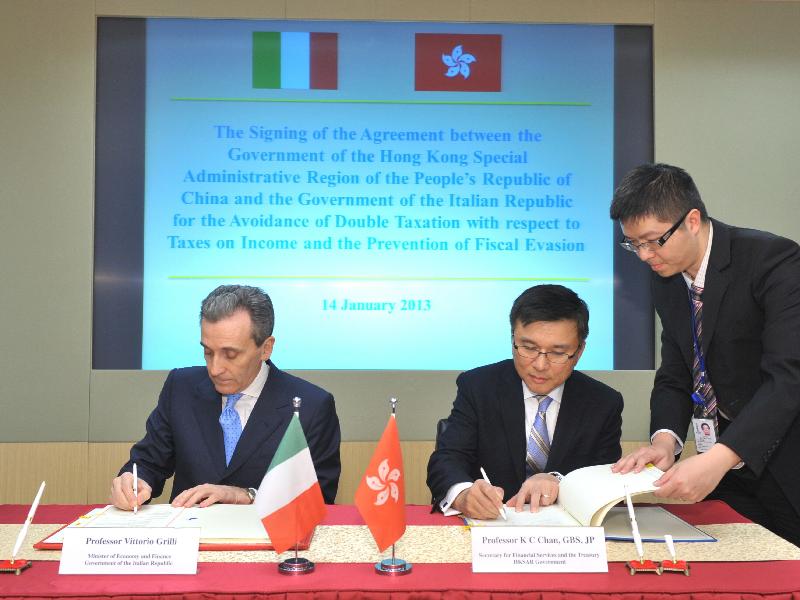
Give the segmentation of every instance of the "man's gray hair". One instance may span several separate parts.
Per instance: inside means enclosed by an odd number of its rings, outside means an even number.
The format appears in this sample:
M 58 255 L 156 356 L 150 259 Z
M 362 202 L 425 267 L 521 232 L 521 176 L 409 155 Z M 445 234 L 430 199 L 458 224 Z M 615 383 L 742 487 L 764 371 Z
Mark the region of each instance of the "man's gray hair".
M 199 319 L 214 323 L 231 316 L 239 310 L 244 310 L 249 314 L 252 322 L 252 337 L 257 347 L 261 346 L 272 334 L 274 326 L 274 311 L 271 299 L 261 288 L 241 285 L 222 285 L 213 290 L 202 302 Z

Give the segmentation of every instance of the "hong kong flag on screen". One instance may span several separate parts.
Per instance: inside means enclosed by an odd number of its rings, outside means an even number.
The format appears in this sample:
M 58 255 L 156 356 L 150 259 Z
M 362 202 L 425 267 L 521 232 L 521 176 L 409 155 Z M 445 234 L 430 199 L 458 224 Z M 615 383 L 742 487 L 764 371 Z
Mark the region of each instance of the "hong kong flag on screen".
M 468 91 L 497 92 L 501 91 L 501 35 L 489 34 L 440 34 L 418 33 L 416 37 L 415 52 L 415 91 Z

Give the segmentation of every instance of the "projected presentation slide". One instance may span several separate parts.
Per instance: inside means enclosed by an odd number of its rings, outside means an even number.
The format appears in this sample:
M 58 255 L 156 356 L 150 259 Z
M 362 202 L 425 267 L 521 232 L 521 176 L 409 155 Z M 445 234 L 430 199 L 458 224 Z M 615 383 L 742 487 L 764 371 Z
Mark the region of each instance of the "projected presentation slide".
M 219 284 L 239 283 L 263 287 L 272 297 L 276 312 L 274 361 L 286 369 L 464 369 L 512 356 L 508 313 L 514 299 L 529 286 L 551 282 L 571 287 L 590 305 L 590 338 L 580 369 L 613 369 L 613 225 L 607 216 L 613 183 L 614 129 L 614 27 L 602 26 L 242 21 L 149 19 L 146 25 L 145 195 L 142 369 L 164 369 L 203 362 L 199 346 L 198 311 L 202 297 Z

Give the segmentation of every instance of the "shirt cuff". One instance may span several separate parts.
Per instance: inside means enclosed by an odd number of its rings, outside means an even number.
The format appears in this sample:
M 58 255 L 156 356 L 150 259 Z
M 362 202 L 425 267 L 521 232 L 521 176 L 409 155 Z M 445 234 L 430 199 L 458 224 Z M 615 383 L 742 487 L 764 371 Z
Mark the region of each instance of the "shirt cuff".
M 445 516 L 452 516 L 460 514 L 460 512 L 450 507 L 461 492 L 471 487 L 474 483 L 470 482 L 461 482 L 463 483 L 458 483 L 451 486 L 444 498 L 440 502 L 439 506 Z
M 673 436 L 677 443 L 677 447 L 673 455 L 678 455 L 683 451 L 684 447 L 684 443 L 678 435 L 674 432 L 670 430 L 666 429 L 660 429 L 652 434 L 650 440 L 652 445 L 653 440 L 657 434 L 664 432 L 668 433 Z

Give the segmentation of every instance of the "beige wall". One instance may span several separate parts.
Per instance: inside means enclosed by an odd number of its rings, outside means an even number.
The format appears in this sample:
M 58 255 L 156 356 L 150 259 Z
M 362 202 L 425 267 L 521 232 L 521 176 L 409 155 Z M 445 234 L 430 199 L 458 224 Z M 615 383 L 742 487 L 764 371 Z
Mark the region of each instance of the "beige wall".
M 31 501 L 31 490 L 36 490 L 43 479 L 47 482 L 47 502 L 54 503 L 104 504 L 109 500 L 110 481 L 127 458 L 131 442 L 97 443 L 74 442 L 70 443 L 0 443 L 0 454 L 5 462 L 13 464 L 14 468 L 0 470 L 0 487 L 3 503 L 26 503 Z M 434 445 L 431 441 L 402 442 L 404 465 L 406 502 L 412 504 L 427 504 L 430 500 L 430 493 L 425 483 L 427 462 Z M 368 465 L 377 442 L 352 442 L 343 442 L 341 449 L 342 469 L 336 503 L 349 504 L 353 502 L 355 491 Z M 159 503 L 168 501 L 172 483 L 171 479 L 166 484 L 162 495 L 154 501 Z M 642 442 L 625 442 L 622 451 L 626 453 L 640 446 Z M 693 442 L 688 442 L 683 456 L 689 456 L 695 453 Z
M 92 258 L 95 15 L 169 16 L 629 23 L 654 24 L 656 159 L 681 164 L 694 175 L 713 215 L 731 223 L 752 225 L 800 240 L 800 225 L 795 217 L 799 186 L 793 174 L 800 138 L 797 99 L 800 95 L 800 3 L 726 0 L 456 0 L 399 2 L 387 0 L 232 0 L 1 0 L 0 5 L 0 431 L 0 501 L 20 501 L 32 495 L 42 472 L 48 473 L 48 502 L 95 500 L 113 460 L 99 461 L 109 444 L 138 438 L 163 380 L 163 373 L 90 371 Z M 359 441 L 373 441 L 385 425 L 387 396 L 401 397 L 401 436 L 423 445 L 432 438 L 435 420 L 447 414 L 454 392 L 454 372 L 303 372 L 306 377 L 330 389 L 336 395 L 344 436 L 359 457 Z M 594 375 L 620 389 L 625 396 L 624 439 L 641 440 L 647 436 L 647 403 L 653 372 L 607 372 Z M 28 456 L 47 457 L 26 462 Z

